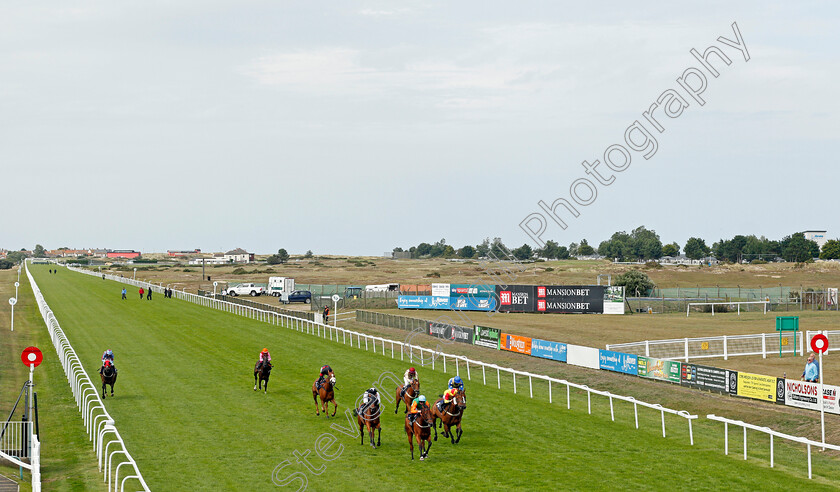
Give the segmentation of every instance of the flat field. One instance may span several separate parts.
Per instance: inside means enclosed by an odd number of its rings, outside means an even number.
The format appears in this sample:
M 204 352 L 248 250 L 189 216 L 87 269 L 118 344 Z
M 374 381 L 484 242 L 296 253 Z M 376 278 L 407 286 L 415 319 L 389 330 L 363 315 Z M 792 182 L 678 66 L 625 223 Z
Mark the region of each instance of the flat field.
M 695 423 L 695 446 L 689 446 L 686 422 L 678 417 L 667 417 L 668 438 L 662 438 L 658 413 L 640 411 L 640 430 L 634 429 L 632 407 L 616 403 L 616 422 L 611 422 L 607 400 L 593 397 L 591 416 L 587 414 L 586 393 L 571 392 L 571 411 L 560 396 L 549 405 L 546 387 L 535 386 L 533 399 L 522 393 L 512 394 L 512 382 L 503 379 L 500 389 L 474 380 L 468 383 L 469 401 L 461 443 L 455 446 L 441 440 L 433 445 L 428 462 L 410 461 L 401 415 L 383 414 L 382 447 L 375 450 L 360 444 L 357 432 L 343 415 L 362 391 L 387 372 L 401 374 L 408 364 L 392 358 L 287 329 L 157 296 L 151 301 L 119 298 L 120 284 L 63 270 L 50 276 L 46 266 L 34 266 L 36 279 L 89 374 L 95 374 L 104 348 L 114 349 L 120 373 L 115 396 L 105 401 L 140 468 L 153 490 L 235 490 L 264 488 L 298 471 L 287 485 L 297 488 L 305 481 L 312 490 L 415 489 L 418 483 L 437 484 L 444 475 L 470 490 L 509 488 L 591 490 L 670 487 L 699 489 L 781 490 L 805 476 L 805 457 L 801 447 L 776 444 L 776 468 L 769 469 L 766 437 L 748 436 L 754 454 L 746 461 L 722 453 L 723 427 L 701 419 Z M 637 386 L 675 394 L 666 405 L 699 401 L 706 410 L 728 409 L 737 417 L 739 408 L 758 408 L 793 427 L 813 420 L 807 413 L 727 399 L 613 375 L 612 384 L 629 391 Z M 310 387 L 323 363 L 329 363 L 337 371 L 339 412 L 335 419 L 315 416 Z M 255 354 L 264 346 L 271 348 L 276 366 L 267 395 L 252 391 Z M 840 463 L 828 453 L 814 456 L 815 479 L 808 486 L 817 489 L 834 488 Z M 454 370 L 450 363 L 449 374 L 421 366 L 422 391 L 431 397 L 441 393 Z M 738 449 L 741 432 L 731 432 L 730 445 Z M 316 441 L 321 447 L 326 459 L 315 456 Z

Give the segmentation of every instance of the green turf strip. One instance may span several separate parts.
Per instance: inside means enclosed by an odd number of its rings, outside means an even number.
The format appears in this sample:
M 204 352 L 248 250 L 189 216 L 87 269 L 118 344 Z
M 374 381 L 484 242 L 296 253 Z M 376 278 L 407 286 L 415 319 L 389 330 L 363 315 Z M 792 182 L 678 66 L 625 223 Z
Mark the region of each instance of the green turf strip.
M 535 399 L 528 398 L 526 378 L 518 381 L 520 395 L 511 395 L 511 382 L 483 387 L 479 378 L 467 383 L 469 401 L 461 444 L 454 446 L 440 439 L 432 447 L 428 462 L 411 462 L 401 414 L 394 416 L 392 404 L 383 417 L 382 447 L 375 450 L 341 431 L 351 427 L 343 413 L 386 370 L 400 376 L 408 364 L 362 350 L 158 295 L 152 301 L 140 300 L 135 292 L 125 301 L 120 299 L 121 284 L 63 270 L 50 276 L 45 265 L 31 267 L 47 300 L 90 375 L 96 375 L 102 350 L 113 348 L 120 373 L 115 396 L 105 403 L 152 490 L 246 490 L 274 486 L 272 474 L 285 460 L 291 464 L 274 474 L 278 483 L 295 473 L 285 488 L 295 490 L 306 480 L 309 490 L 402 490 L 436 485 L 476 490 L 520 487 L 534 489 L 690 488 L 695 490 L 728 489 L 787 489 L 805 474 L 805 461 L 800 449 L 777 444 L 777 469 L 768 468 L 766 438 L 749 438 L 758 459 L 743 460 L 722 455 L 722 425 L 702 422 L 695 430 L 696 446 L 689 447 L 687 425 L 681 417 L 667 416 L 668 438 L 662 439 L 658 412 L 640 409 L 641 430 L 634 429 L 632 405 L 616 402 L 616 423 L 610 421 L 608 400 L 593 395 L 593 415 L 586 414 L 586 394 L 572 391 L 572 411 L 566 410 L 564 389 L 554 387 L 555 404 L 547 404 L 545 385 L 535 385 Z M 322 363 L 332 365 L 338 378 L 338 418 L 316 417 L 310 388 Z M 262 346 L 270 347 L 275 365 L 268 394 L 253 392 L 253 365 Z M 829 488 L 838 465 L 826 457 L 815 457 L 817 480 L 806 482 L 812 489 Z M 423 391 L 430 398 L 443 392 L 449 375 L 418 367 Z M 325 434 L 336 438 L 324 453 L 337 456 L 328 461 L 316 456 L 315 443 Z M 734 433 L 729 443 L 737 450 L 740 434 Z M 307 454 L 308 465 L 293 453 Z

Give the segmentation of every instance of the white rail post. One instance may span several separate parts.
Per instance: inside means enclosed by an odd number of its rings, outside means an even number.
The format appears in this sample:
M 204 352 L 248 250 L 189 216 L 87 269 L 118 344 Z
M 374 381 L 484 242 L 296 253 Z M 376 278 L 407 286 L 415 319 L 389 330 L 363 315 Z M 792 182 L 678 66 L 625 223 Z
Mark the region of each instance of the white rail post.
M 762 333 L 762 355 L 765 360 L 766 358 L 766 334 L 764 333 Z
M 513 385 L 514 393 L 516 394 L 517 391 L 516 386 L 516 376 L 515 372 L 511 372 L 513 379 Z
M 724 356 L 724 360 L 728 360 L 728 342 L 727 344 L 728 339 L 726 335 L 724 335 L 723 338 L 723 346 Z
M 723 425 L 723 454 L 729 454 L 729 422 L 724 422 Z
M 743 428 L 743 448 L 744 448 L 743 452 L 744 456 L 744 460 L 747 460 L 747 428 L 745 425 Z
M 685 361 L 688 362 L 689 362 L 689 345 L 688 338 L 685 338 L 684 342 L 685 356 Z
M 533 398 L 532 378 L 530 374 L 529 373 L 528 380 L 529 378 L 529 388 L 530 398 Z
M 649 344 L 649 340 L 645 340 L 645 356 L 648 357 L 650 356 Z
M 548 382 L 549 398 L 549 403 L 553 403 L 552 398 L 552 390 L 551 381 L 549 378 Z
M 770 434 L 770 465 L 772 469 L 774 466 L 774 438 L 773 434 Z

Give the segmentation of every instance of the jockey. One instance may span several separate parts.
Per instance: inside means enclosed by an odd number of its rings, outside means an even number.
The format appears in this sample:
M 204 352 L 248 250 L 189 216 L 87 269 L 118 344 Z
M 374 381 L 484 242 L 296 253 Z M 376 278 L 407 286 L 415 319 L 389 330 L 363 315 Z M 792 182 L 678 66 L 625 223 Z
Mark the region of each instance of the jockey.
M 400 394 L 401 399 L 404 396 L 407 390 L 410 386 L 412 381 L 416 379 L 420 380 L 417 377 L 415 368 L 411 366 L 404 374 L 404 384 Z
M 110 359 L 104 359 L 104 361 L 102 366 L 100 369 L 100 374 L 102 374 L 106 367 L 114 367 L 115 372 L 116 372 L 116 369 L 114 365 L 112 364 Z
M 256 370 L 261 370 L 262 366 L 264 362 L 271 362 L 271 358 L 269 350 L 267 348 L 263 348 L 259 355 L 259 357 Z
M 114 367 L 116 370 L 114 363 L 114 355 L 111 349 L 107 349 L 107 350 L 103 352 L 102 359 L 102 365 L 104 366 L 106 361 L 110 361 L 111 363 Z
M 325 365 L 321 367 L 320 373 L 317 382 L 318 387 L 322 386 L 321 385 L 325 380 L 325 376 L 328 375 L 332 375 L 334 374 L 332 369 L 329 365 Z
M 450 388 L 445 392 L 443 396 L 443 400 L 440 407 L 442 411 L 444 406 L 450 403 L 459 392 L 458 388 Z
M 375 404 L 377 408 L 380 406 L 381 402 L 378 392 L 374 386 L 365 391 L 363 398 L 363 403 L 359 411 L 360 414 L 363 415 L 367 407 L 371 404 Z
M 408 413 L 408 417 L 411 423 L 413 424 L 416 418 L 421 412 L 422 408 L 428 408 L 426 401 L 426 397 L 423 395 L 421 395 L 413 401 L 410 409 Z
M 462 380 L 459 376 L 457 376 L 450 379 L 448 385 L 449 389 L 457 389 L 461 391 L 462 393 L 464 390 L 464 384 Z

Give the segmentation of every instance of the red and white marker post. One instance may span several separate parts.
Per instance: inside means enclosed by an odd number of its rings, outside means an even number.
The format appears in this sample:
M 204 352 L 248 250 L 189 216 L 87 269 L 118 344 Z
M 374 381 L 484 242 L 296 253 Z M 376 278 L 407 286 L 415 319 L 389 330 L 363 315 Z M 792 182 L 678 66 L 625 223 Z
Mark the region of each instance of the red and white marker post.
M 29 381 L 29 394 L 27 403 L 28 407 L 27 415 L 30 415 L 30 429 L 29 444 L 33 447 L 30 451 L 30 456 L 35 460 L 37 455 L 37 462 L 33 461 L 31 470 L 32 472 L 33 492 L 40 492 L 41 479 L 40 470 L 40 450 L 36 454 L 35 445 L 35 425 L 33 409 L 34 393 L 34 385 L 33 380 L 34 370 L 43 360 L 43 354 L 37 347 L 31 346 L 23 350 L 21 357 L 22 363 L 30 368 Z
M 828 351 L 828 338 L 823 334 L 816 334 L 811 341 L 811 349 L 819 354 L 819 398 L 821 417 L 821 433 L 823 448 L 821 449 L 825 450 L 825 434 L 824 411 L 825 398 L 824 393 L 824 369 L 822 357 L 823 353 Z

